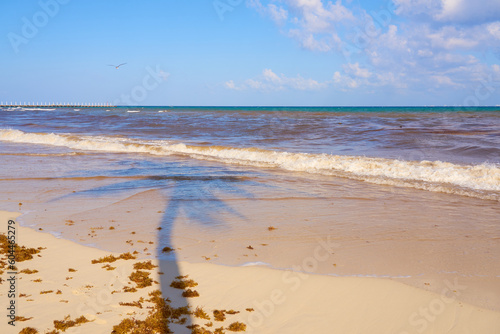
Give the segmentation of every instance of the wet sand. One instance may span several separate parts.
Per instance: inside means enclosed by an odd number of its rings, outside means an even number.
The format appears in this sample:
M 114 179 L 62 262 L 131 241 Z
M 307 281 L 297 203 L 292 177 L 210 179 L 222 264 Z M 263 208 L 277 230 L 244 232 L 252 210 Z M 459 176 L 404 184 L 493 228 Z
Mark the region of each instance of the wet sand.
M 160 252 L 166 245 L 175 249 L 175 260 L 237 266 L 258 261 L 276 269 L 288 269 L 333 276 L 368 277 L 388 278 L 419 288 L 438 293 L 445 287 L 444 281 L 458 280 L 468 288 L 460 294 L 460 300 L 488 309 L 500 311 L 500 269 L 497 264 L 500 251 L 500 226 L 496 223 L 500 210 L 492 201 L 414 190 L 382 187 L 338 179 L 320 184 L 312 184 L 307 193 L 290 197 L 273 191 L 250 198 L 239 195 L 219 195 L 216 191 L 208 197 L 202 194 L 194 200 L 172 199 L 170 190 L 133 189 L 97 196 L 82 189 L 105 187 L 107 183 L 115 184 L 118 180 L 55 180 L 39 182 L 29 181 L 3 182 L 9 188 L 23 188 L 22 183 L 31 182 L 33 193 L 42 193 L 42 198 L 26 198 L 20 209 L 17 201 L 7 203 L 10 209 L 25 213 L 21 218 L 23 224 L 59 235 L 66 239 L 112 252 L 124 252 L 135 250 L 149 258 L 171 258 Z M 336 245 L 324 260 L 308 262 L 319 245 L 329 240 Z M 328 188 L 328 196 L 321 192 L 321 187 Z M 283 187 L 292 185 L 282 180 Z M 269 232 L 270 225 L 277 228 Z

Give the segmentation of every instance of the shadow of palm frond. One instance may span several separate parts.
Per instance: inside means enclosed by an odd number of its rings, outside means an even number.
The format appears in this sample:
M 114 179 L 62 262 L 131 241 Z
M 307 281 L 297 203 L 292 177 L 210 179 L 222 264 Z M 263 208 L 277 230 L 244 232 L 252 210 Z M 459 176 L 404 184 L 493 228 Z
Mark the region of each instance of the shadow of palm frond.
M 181 275 L 176 252 L 171 252 L 165 257 L 162 253 L 163 247 L 173 245 L 172 231 L 177 219 L 182 216 L 190 223 L 210 228 L 231 228 L 219 217 L 223 215 L 243 220 L 247 219 L 244 215 L 234 208 L 227 199 L 239 198 L 249 200 L 256 199 L 253 191 L 257 188 L 273 188 L 273 186 L 260 181 L 257 173 L 244 173 L 247 175 L 235 175 L 234 171 L 220 167 L 217 172 L 210 168 L 204 172 L 190 173 L 187 170 L 186 175 L 150 175 L 130 176 L 123 170 L 116 173 L 108 173 L 109 177 L 90 176 L 98 182 L 108 182 L 114 179 L 119 181 L 63 195 L 50 201 L 59 202 L 66 199 L 79 197 L 98 198 L 104 196 L 113 196 L 125 194 L 135 194 L 149 190 L 159 190 L 168 197 L 160 223 L 161 228 L 157 234 L 157 257 L 168 261 L 160 261 L 160 271 L 164 273 L 161 279 L 160 288 L 164 297 L 170 298 L 180 305 L 188 305 L 188 299 L 176 295 L 173 299 L 165 293 L 169 288 L 171 279 Z M 189 318 L 187 325 L 192 322 Z

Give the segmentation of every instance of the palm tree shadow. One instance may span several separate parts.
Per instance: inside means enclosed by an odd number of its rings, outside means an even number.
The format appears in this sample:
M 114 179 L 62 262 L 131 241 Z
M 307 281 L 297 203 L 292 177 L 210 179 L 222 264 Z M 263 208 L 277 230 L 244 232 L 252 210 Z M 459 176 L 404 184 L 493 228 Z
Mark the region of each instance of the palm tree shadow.
M 127 176 L 126 181 L 114 183 L 68 194 L 54 199 L 51 201 L 59 201 L 67 198 L 79 196 L 94 198 L 102 196 L 116 195 L 141 189 L 148 190 L 152 189 L 159 190 L 167 195 L 168 199 L 160 223 L 158 235 L 156 254 L 161 261 L 159 271 L 163 273 L 160 282 L 160 288 L 165 298 L 169 298 L 178 306 L 184 306 L 188 304 L 188 300 L 181 296 L 182 291 L 173 291 L 177 296 L 166 295 L 166 291 L 170 291 L 170 284 L 175 277 L 181 276 L 176 250 L 166 253 L 162 251 L 166 247 L 173 248 L 172 232 L 177 220 L 182 217 L 188 223 L 205 228 L 230 229 L 220 217 L 224 215 L 242 220 L 247 220 L 247 218 L 222 198 L 226 196 L 251 200 L 255 199 L 254 192 L 246 189 L 267 188 L 280 188 L 258 181 L 259 173 L 255 172 L 250 177 L 239 175 L 233 171 L 220 167 L 217 172 L 208 171 L 211 175 L 203 173 L 196 173 L 187 175 L 159 175 L 139 176 L 131 179 Z M 186 325 L 190 325 L 191 319 L 187 319 Z

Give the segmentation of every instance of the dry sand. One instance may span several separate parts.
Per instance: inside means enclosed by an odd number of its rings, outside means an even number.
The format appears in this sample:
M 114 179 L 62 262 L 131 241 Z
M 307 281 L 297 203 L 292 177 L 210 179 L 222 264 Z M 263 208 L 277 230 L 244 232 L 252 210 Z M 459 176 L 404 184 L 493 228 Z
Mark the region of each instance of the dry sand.
M 227 328 L 233 321 L 247 324 L 247 333 L 393 333 L 397 334 L 410 333 L 500 333 L 500 313 L 463 302 L 458 299 L 464 288 L 459 281 L 446 281 L 440 294 L 412 287 L 389 279 L 311 275 L 291 271 L 270 269 L 262 266 L 232 267 L 205 263 L 195 263 L 151 260 L 160 267 L 148 270 L 157 284 L 131 292 L 123 292 L 123 286 L 135 286 L 128 277 L 134 271 L 133 264 L 144 260 L 142 254 L 135 260 L 119 260 L 109 264 L 117 268 L 109 271 L 101 267 L 107 263 L 92 264 L 90 260 L 105 257 L 111 253 L 62 239 L 16 224 L 17 243 L 23 246 L 44 249 L 31 260 L 17 263 L 18 271 L 25 269 L 38 270 L 35 274 L 17 274 L 16 301 L 17 315 L 31 319 L 17 322 L 15 328 L 8 325 L 7 310 L 10 301 L 7 281 L 2 281 L 0 295 L 4 314 L 0 327 L 0 333 L 17 333 L 24 327 L 34 327 L 42 334 L 54 329 L 54 320 L 62 320 L 68 315 L 73 319 L 83 316 L 92 321 L 69 329 L 65 333 L 111 333 L 113 326 L 119 324 L 121 320 L 132 316 L 143 320 L 149 311 L 147 302 L 142 302 L 143 308 L 119 305 L 149 298 L 147 293 L 160 288 L 164 298 L 169 297 L 175 307 L 189 305 L 193 311 L 199 305 L 210 315 L 212 327 L 205 326 L 209 321 L 192 317 L 183 325 L 175 324 L 170 327 L 176 333 L 191 333 L 186 325 L 199 324 L 212 331 L 220 327 Z M 195 288 L 201 296 L 194 298 L 183 298 L 180 290 L 168 287 L 173 279 L 180 274 L 187 275 L 199 284 Z M 217 309 L 233 310 L 241 312 L 233 315 L 227 314 L 224 322 L 215 321 L 211 311 Z M 6 233 L 8 219 L 14 219 L 18 214 L 0 211 L 0 232 Z M 325 253 L 319 252 L 315 255 L 319 261 Z M 44 290 L 53 292 L 41 294 Z M 2 279 L 8 275 L 4 271 Z

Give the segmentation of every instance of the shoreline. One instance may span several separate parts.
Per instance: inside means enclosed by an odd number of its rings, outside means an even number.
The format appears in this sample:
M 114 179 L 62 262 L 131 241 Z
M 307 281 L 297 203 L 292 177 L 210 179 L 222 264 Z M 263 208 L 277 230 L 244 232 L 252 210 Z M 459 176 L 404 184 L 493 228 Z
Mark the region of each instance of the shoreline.
M 446 287 L 445 281 L 458 281 L 467 288 L 459 298 L 463 302 L 500 312 L 500 296 L 496 292 L 500 287 L 500 273 L 496 265 L 500 246 L 497 241 L 497 234 L 490 224 L 498 209 L 483 209 L 480 215 L 471 213 L 470 209 L 482 204 L 480 200 L 465 199 L 449 195 L 438 196 L 424 192 L 400 190 L 387 194 L 378 194 L 376 200 L 344 198 L 333 189 L 331 197 L 302 200 L 270 201 L 240 200 L 229 197 L 208 197 L 209 201 L 191 201 L 179 211 L 172 202 L 169 193 L 158 190 L 142 190 L 98 198 L 87 196 L 67 196 L 63 201 L 55 202 L 47 198 L 41 201 L 28 198 L 22 205 L 23 224 L 46 232 L 55 231 L 63 238 L 111 252 L 119 253 L 138 251 L 145 259 L 172 259 L 194 263 L 209 263 L 239 267 L 247 263 L 259 262 L 271 264 L 271 268 L 338 277 L 372 276 L 390 279 L 438 294 Z M 328 258 L 323 250 L 313 262 L 308 262 L 318 246 L 329 242 L 338 246 L 329 250 Z M 81 185 L 74 183 L 59 189 L 57 193 L 78 193 Z M 199 211 L 215 218 L 193 220 L 189 218 Z M 166 246 L 175 249 L 175 256 L 160 252 Z M 228 208 L 240 216 L 219 212 L 219 208 Z M 445 218 L 459 213 L 464 215 L 452 220 Z M 399 213 L 404 212 L 407 218 L 401 219 Z M 361 203 L 364 211 L 357 209 Z M 366 221 L 367 216 L 376 218 Z M 383 201 L 385 205 L 375 205 Z M 271 225 L 276 229 L 269 231 Z
M 135 260 L 119 260 L 109 264 L 117 269 L 110 271 L 103 269 L 101 264 L 92 264 L 90 260 L 109 256 L 111 252 L 85 246 L 27 227 L 19 226 L 19 244 L 28 247 L 46 247 L 34 259 L 19 263 L 19 269 L 39 270 L 34 274 L 19 274 L 19 292 L 32 296 L 18 299 L 24 317 L 33 319 L 17 323 L 15 334 L 23 327 L 37 328 L 41 332 L 53 329 L 52 320 L 61 320 L 69 314 L 74 319 L 83 315 L 91 321 L 71 329 L 76 332 L 110 333 L 113 327 L 125 318 L 132 316 L 143 320 L 148 310 L 130 306 L 120 306 L 120 302 L 129 303 L 148 298 L 148 293 L 159 288 L 177 307 L 189 304 L 193 310 L 198 306 L 202 306 L 210 316 L 213 327 L 204 327 L 209 330 L 220 327 L 228 328 L 231 322 L 240 322 L 246 324 L 248 333 L 274 333 L 278 332 L 299 333 L 310 332 L 321 333 L 332 332 L 353 333 L 357 331 L 375 333 L 468 333 L 469 328 L 482 333 L 497 333 L 500 326 L 500 313 L 484 309 L 462 302 L 458 298 L 463 288 L 460 282 L 451 282 L 444 294 L 437 294 L 400 283 L 390 279 L 345 277 L 335 277 L 266 268 L 259 266 L 233 267 L 207 263 L 194 263 L 153 259 L 152 263 L 160 267 L 151 270 L 152 278 L 159 283 L 133 293 L 111 293 L 130 283 L 128 276 L 133 270 L 133 263 L 145 261 L 139 257 Z M 187 275 L 199 284 L 196 288 L 201 297 L 184 299 L 177 290 L 169 287 L 170 282 L 178 275 Z M 189 316 L 184 325 L 172 324 L 175 333 L 190 333 L 189 324 L 205 325 L 208 321 Z M 223 323 L 215 321 L 211 313 L 215 309 L 235 310 L 241 313 L 229 315 Z M 3 223 L 11 214 L 0 210 L 0 217 Z M 423 309 L 428 309 L 431 317 L 426 318 Z M 51 290 L 55 292 L 43 294 L 39 292 Z M 69 267 L 77 271 L 68 273 Z M 251 313 L 245 309 L 255 309 Z M 156 274 L 161 270 L 163 275 Z

